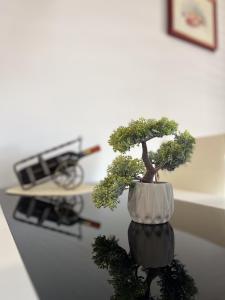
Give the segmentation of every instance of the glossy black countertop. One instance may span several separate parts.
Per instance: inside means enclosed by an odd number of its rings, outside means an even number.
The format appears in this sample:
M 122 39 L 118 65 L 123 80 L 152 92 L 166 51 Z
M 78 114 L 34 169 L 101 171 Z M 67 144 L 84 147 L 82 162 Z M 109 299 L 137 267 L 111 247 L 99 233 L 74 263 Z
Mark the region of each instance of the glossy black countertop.
M 106 209 L 96 209 L 93 204 L 90 195 L 66 200 L 57 198 L 49 200 L 38 198 L 22 198 L 6 195 L 1 191 L 0 196 L 1 205 L 11 231 L 27 270 L 40 299 L 46 300 L 71 299 L 82 300 L 99 299 L 97 300 L 118 299 L 128 300 L 148 299 L 157 300 L 161 299 L 174 300 L 198 299 L 205 300 L 225 300 L 225 210 L 179 201 L 175 201 L 175 212 L 170 224 L 156 225 L 141 225 L 131 221 L 127 209 L 127 196 L 125 192 L 117 209 L 113 211 Z

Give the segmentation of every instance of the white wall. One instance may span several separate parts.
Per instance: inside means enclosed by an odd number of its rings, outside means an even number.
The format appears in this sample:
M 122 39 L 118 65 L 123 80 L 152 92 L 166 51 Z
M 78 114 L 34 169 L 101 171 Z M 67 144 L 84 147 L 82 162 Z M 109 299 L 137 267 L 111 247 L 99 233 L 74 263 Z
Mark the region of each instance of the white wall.
M 155 117 L 167 116 L 175 119 L 181 124 L 181 128 L 187 128 L 196 136 L 225 132 L 224 114 L 225 110 L 225 1 L 219 0 L 219 49 L 214 53 L 166 35 L 166 0 L 56 0 L 52 1 L 48 0 L 0 0 L 0 153 L 0 187 L 11 184 L 16 181 L 11 168 L 13 162 L 39 151 L 70 139 L 80 134 L 84 136 L 86 147 L 99 142 L 103 148 L 102 152 L 84 160 L 87 181 L 96 180 L 104 176 L 105 169 L 114 154 L 106 142 L 111 130 L 121 124 L 126 124 L 129 120 L 140 116 Z

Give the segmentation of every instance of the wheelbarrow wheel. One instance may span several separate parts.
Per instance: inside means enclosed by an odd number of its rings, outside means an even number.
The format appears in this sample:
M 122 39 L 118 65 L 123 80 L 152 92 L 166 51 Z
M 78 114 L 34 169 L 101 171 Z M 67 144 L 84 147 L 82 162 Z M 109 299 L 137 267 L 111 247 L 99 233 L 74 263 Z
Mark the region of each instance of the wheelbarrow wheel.
M 57 168 L 53 177 L 54 182 L 59 186 L 69 190 L 69 189 L 73 189 L 79 186 L 83 181 L 84 173 L 83 168 L 79 165 L 74 163 L 73 161 L 68 160 L 59 164 Z
M 69 213 L 72 211 L 79 216 L 83 210 L 84 206 L 84 201 L 82 196 L 80 195 L 77 196 L 67 197 L 63 199 L 54 207 L 56 212 L 59 214 L 66 214 L 67 212 Z

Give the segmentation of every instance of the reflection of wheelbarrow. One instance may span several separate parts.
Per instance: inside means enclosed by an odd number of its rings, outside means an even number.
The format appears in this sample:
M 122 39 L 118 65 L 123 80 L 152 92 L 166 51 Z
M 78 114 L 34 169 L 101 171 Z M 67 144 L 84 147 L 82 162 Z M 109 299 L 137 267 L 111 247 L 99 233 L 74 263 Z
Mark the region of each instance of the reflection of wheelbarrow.
M 93 153 L 98 152 L 101 148 L 98 146 L 92 147 L 85 150 L 81 151 L 81 144 L 82 140 L 80 136 L 79 138 L 42 152 L 36 155 L 27 158 L 18 162 L 14 166 L 14 170 L 19 181 L 23 189 L 29 189 L 33 187 L 38 184 L 42 183 L 51 179 L 58 185 L 66 189 L 70 189 L 74 188 L 78 186 L 82 183 L 84 177 L 84 173 L 82 167 L 77 163 L 81 158 Z M 73 152 L 69 151 L 57 155 L 56 152 L 61 150 L 66 147 L 74 144 L 78 144 L 78 152 Z M 54 152 L 55 156 L 52 156 Z
M 41 197 L 37 198 L 29 197 L 21 197 L 14 211 L 13 216 L 18 221 L 42 228 L 72 236 L 79 238 L 82 238 L 82 224 L 96 229 L 100 229 L 100 223 L 89 219 L 82 218 L 80 215 L 83 210 L 84 206 L 84 202 L 82 196 L 74 196 L 70 198 L 51 198 Z M 76 225 L 77 233 L 75 233 L 73 229 L 74 225 Z M 69 227 L 73 227 L 70 230 Z

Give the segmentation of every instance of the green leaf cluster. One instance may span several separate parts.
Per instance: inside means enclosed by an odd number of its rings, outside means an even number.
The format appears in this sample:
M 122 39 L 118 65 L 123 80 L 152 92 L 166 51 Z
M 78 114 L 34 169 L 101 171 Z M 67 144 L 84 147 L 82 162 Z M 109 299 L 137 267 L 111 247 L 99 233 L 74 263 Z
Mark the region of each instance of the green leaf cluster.
M 160 300 L 180 299 L 183 300 L 194 300 L 196 299 L 196 295 L 198 292 L 194 279 L 189 275 L 185 267 L 178 259 L 174 259 L 171 264 L 163 268 L 162 269 L 160 279 L 158 282 L 159 287 L 160 285 L 160 289 L 161 295 Z
M 147 119 L 141 118 L 137 120 L 130 122 L 126 128 L 122 126 L 115 130 L 112 134 L 109 139 L 109 143 L 113 148 L 114 151 L 118 151 L 124 153 L 129 150 L 136 145 L 140 144 L 141 142 L 149 140 L 156 137 L 163 137 L 163 136 L 175 134 L 177 130 L 178 124 L 174 121 L 164 117 L 158 120 L 154 119 Z
M 131 185 L 133 181 L 138 175 L 143 174 L 145 170 L 144 165 L 142 161 L 138 159 L 134 159 L 130 156 L 123 156 L 121 155 L 116 158 L 108 168 L 107 173 L 107 177 L 98 184 L 95 188 L 93 194 L 93 200 L 97 208 L 104 207 L 108 207 L 112 209 L 116 207 L 119 201 L 119 197 L 127 186 Z
M 190 134 L 187 130 L 182 133 L 176 134 L 174 140 L 163 143 L 156 153 L 152 152 L 149 153 L 149 157 L 156 167 L 160 167 L 160 169 L 164 170 L 173 171 L 174 169 L 190 160 L 194 148 L 195 140 Z
M 130 156 L 126 156 L 120 155 L 116 157 L 110 166 L 109 166 L 107 171 L 109 175 L 117 176 L 122 177 L 129 178 L 132 180 L 140 174 L 143 174 L 145 171 L 144 162 L 143 164 L 142 160 L 136 159 L 134 159 Z

